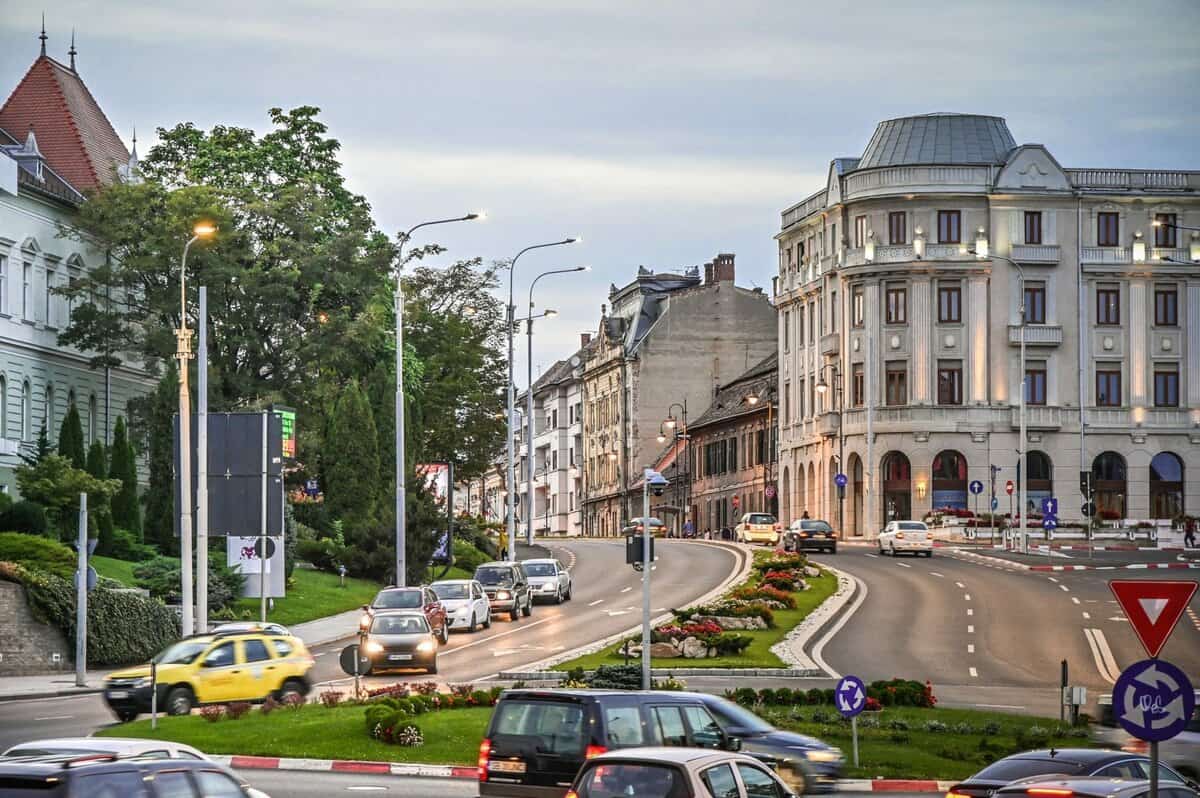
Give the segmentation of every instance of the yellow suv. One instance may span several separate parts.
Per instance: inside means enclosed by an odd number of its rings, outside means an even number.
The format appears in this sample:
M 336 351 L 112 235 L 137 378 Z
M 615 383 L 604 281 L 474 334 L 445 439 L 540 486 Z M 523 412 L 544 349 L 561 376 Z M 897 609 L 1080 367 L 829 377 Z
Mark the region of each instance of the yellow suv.
M 172 715 L 188 715 L 196 705 L 237 701 L 262 701 L 271 696 L 281 701 L 290 695 L 305 696 L 311 687 L 307 675 L 315 662 L 301 640 L 295 637 L 254 631 L 197 635 L 180 640 L 155 656 L 157 709 Z M 152 686 L 150 664 L 111 673 L 105 680 L 104 699 L 119 721 L 126 722 L 151 709 Z
M 741 543 L 763 543 L 775 546 L 779 544 L 781 535 L 780 526 L 772 514 L 753 512 L 744 514 L 734 530 L 735 539 Z

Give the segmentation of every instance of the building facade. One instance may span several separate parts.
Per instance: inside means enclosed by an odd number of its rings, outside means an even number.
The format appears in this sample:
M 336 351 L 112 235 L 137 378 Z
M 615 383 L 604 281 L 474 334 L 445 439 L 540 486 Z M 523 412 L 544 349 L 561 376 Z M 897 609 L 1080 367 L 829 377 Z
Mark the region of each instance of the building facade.
M 1055 495 L 1063 520 L 1082 518 L 1080 476 L 1090 473 L 1101 518 L 1171 518 L 1200 510 L 1200 253 L 1198 234 L 1181 228 L 1200 226 L 1200 171 L 1065 168 L 1039 144 L 1017 146 L 1003 118 L 934 113 L 881 122 L 861 157 L 834 159 L 824 188 L 782 212 L 775 300 L 778 311 L 782 521 L 787 522 L 804 512 L 834 521 L 844 513 L 844 535 L 874 536 L 889 518 L 918 518 L 937 507 L 977 508 L 967 486 L 975 479 L 989 486 L 978 500 L 986 511 L 994 474 L 1001 513 L 1009 509 L 1003 483 L 1018 480 L 1019 396 L 1025 378 L 1028 508 Z M 847 478 L 844 500 L 839 502 L 834 477 L 841 471 Z M 1022 335 L 1027 345 L 1024 371 L 1019 356 Z
M 625 521 L 641 514 L 640 481 L 643 467 L 655 465 L 664 446 L 658 439 L 668 416 L 679 417 L 684 405 L 699 413 L 708 408 L 719 387 L 775 351 L 776 315 L 763 291 L 736 287 L 734 255 L 722 254 L 706 266 L 703 281 L 697 267 L 682 274 L 656 273 L 641 267 L 635 279 L 624 287 L 610 289 L 611 313 L 605 305 L 594 345 L 586 350 L 583 374 L 584 535 L 605 536 L 618 535 Z M 666 522 L 680 528 L 683 508 L 659 505 Z
M 22 448 L 32 445 L 44 425 L 53 443 L 70 404 L 77 406 L 87 441 L 108 441 L 117 417 L 127 415 L 128 401 L 147 392 L 152 385 L 147 374 L 128 365 L 107 370 L 90 368 L 89 354 L 59 345 L 58 336 L 67 326 L 74 310 L 68 299 L 54 292 L 105 261 L 105 253 L 60 231 L 69 228 L 85 192 L 135 174 L 136 156 L 127 151 L 76 71 L 74 50 L 67 66 L 47 56 L 44 49 L 0 109 L 0 491 L 16 492 L 14 473 Z

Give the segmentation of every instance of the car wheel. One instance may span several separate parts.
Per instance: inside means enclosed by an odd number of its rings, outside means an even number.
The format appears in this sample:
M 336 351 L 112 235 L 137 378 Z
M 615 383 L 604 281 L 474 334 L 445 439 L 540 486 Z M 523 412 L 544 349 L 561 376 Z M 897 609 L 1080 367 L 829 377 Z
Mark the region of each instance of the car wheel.
M 289 679 L 284 682 L 279 691 L 279 701 L 286 703 L 289 701 L 290 696 L 295 695 L 303 699 L 305 693 L 305 689 L 302 683 L 294 679 Z
M 448 643 L 449 639 L 449 628 L 447 622 L 443 622 L 441 630 L 439 639 L 441 644 L 444 645 Z
M 491 612 L 489 607 L 488 613 L 485 617 L 483 624 L 484 629 L 490 629 L 492 624 Z
M 561 588 L 560 588 L 555 597 L 555 604 L 562 604 L 564 600 L 563 592 Z
M 435 659 L 434 663 L 425 670 L 429 674 L 438 674 L 438 667 Z
M 530 598 L 526 603 L 523 610 L 523 615 L 526 617 L 530 617 L 532 613 L 532 599 Z
M 565 600 L 570 601 L 572 598 L 572 590 L 573 586 L 571 582 L 568 582 L 567 588 L 565 596 Z
M 837 549 L 836 544 L 829 548 L 829 552 L 832 556 L 833 555 L 837 553 Z
M 928 558 L 932 558 L 933 554 L 932 550 L 929 551 L 924 554 Z
M 890 551 L 890 555 L 894 558 L 896 557 L 896 552 L 894 544 L 889 544 Z
M 167 714 L 174 716 L 182 716 L 190 714 L 195 704 L 195 698 L 190 688 L 184 686 L 180 686 L 171 689 L 168 693 L 166 699 Z
M 130 722 L 136 719 L 139 713 L 136 710 L 128 709 L 118 711 L 115 713 L 118 720 L 122 723 Z
M 473 612 L 467 631 L 470 633 L 474 633 L 477 629 L 477 619 L 475 614 Z

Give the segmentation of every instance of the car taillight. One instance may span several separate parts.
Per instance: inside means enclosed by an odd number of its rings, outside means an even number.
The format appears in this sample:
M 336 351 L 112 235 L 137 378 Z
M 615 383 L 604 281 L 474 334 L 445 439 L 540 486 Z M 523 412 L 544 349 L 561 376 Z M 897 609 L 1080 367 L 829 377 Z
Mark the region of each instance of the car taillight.
M 1121 747 L 1121 750 L 1126 752 L 1140 754 L 1148 754 L 1149 746 L 1147 742 L 1135 739 L 1128 742 Z
M 1037 798 L 1069 798 L 1075 794 L 1070 789 L 1033 787 L 1026 790 L 1027 795 L 1034 796 Z
M 480 781 L 487 781 L 487 770 L 491 747 L 491 740 L 485 737 L 480 743 L 478 761 L 478 777 Z
M 585 759 L 592 759 L 606 753 L 607 749 L 605 746 L 593 745 L 588 745 L 585 750 Z
M 578 794 L 573 790 L 569 790 L 565 797 L 566 798 L 578 798 Z
M 945 798 L 970 798 L 972 797 L 965 794 L 952 791 L 946 792 Z
M 895 537 L 898 539 L 904 539 L 904 536 L 905 537 L 903 532 L 897 532 Z
M 779 523 L 775 523 L 774 526 L 774 530 L 777 532 L 781 531 L 781 526 Z

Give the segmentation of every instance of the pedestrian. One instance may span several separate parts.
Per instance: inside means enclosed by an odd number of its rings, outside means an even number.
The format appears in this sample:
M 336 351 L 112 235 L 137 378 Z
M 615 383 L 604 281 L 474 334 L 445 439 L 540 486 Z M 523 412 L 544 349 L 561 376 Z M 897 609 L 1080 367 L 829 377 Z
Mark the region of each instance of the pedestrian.
M 500 556 L 502 560 L 507 560 L 508 556 L 508 536 L 506 530 L 501 530 L 499 533 L 499 542 Z
M 807 510 L 805 510 L 802 514 L 801 518 L 804 520 L 809 520 L 810 516 Z
M 1189 516 L 1185 523 L 1185 529 L 1184 544 L 1185 548 L 1196 548 L 1197 518 Z

